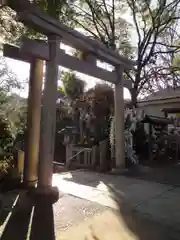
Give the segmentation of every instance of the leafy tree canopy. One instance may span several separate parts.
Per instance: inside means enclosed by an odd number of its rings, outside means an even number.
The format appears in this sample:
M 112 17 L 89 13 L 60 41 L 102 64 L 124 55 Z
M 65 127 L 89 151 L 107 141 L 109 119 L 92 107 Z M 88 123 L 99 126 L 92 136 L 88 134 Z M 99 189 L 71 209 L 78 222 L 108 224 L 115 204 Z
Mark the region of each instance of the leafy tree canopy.
M 65 93 L 71 101 L 74 101 L 82 96 L 84 92 L 85 86 L 85 82 L 77 77 L 73 72 L 62 72 L 61 77 L 62 83 L 63 81 L 64 91 Z

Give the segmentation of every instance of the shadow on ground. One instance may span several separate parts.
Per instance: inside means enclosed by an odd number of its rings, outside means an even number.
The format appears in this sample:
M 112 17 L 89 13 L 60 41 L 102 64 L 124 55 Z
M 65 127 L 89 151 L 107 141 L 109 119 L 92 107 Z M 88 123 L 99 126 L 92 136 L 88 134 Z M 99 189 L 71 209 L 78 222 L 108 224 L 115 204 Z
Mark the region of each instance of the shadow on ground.
M 1 208 L 0 215 L 0 226 L 4 224 L 5 220 L 9 217 L 8 216 L 10 213 L 12 209 L 14 204 L 15 204 L 18 197 L 18 196 L 17 192 L 6 192 L 8 193 L 3 193 L 1 198 L 0 205 L 0 210 Z
M 24 240 L 28 239 L 33 240 L 38 240 L 42 239 L 45 240 L 54 240 L 55 238 L 54 228 L 53 209 L 51 204 L 47 204 L 46 202 L 42 202 L 38 204 L 34 205 L 32 203 L 29 199 L 26 194 L 22 193 L 24 194 L 20 194 L 15 206 L 14 207 L 8 218 L 1 227 L 1 235 L 0 239 L 3 240 L 9 240 L 13 239 Z
M 118 206 L 118 210 L 116 213 L 120 219 L 124 222 L 125 226 L 132 234 L 136 236 L 138 240 L 173 240 L 178 240 L 179 238 L 179 232 L 177 236 L 177 232 L 176 229 L 169 227 L 162 222 L 154 220 L 150 215 L 144 214 L 137 210 L 129 204 L 125 202 L 119 202 L 119 199 L 116 193 L 113 188 L 109 187 L 109 189 L 114 195 L 113 199 L 115 200 Z
M 120 235 L 122 233 L 122 237 L 115 238 L 109 237 L 104 239 L 112 239 L 116 240 L 120 239 L 135 240 L 172 240 L 179 239 L 174 229 L 167 227 L 162 221 L 161 223 L 154 220 L 147 215 L 141 213 L 124 200 L 120 198 L 116 190 L 120 187 L 121 191 L 126 190 L 126 185 L 122 182 L 118 182 L 120 181 L 118 177 L 110 175 L 91 173 L 92 178 L 88 177 L 89 172 L 87 171 L 82 172 L 83 178 L 75 172 L 71 172 L 72 178 L 66 179 L 64 176 L 64 180 L 71 181 L 76 183 L 93 187 L 96 187 L 102 183 L 107 187 L 113 198 L 119 207 L 117 209 L 109 210 L 119 219 Z M 51 204 L 46 203 L 46 200 L 38 204 L 33 204 L 28 197 L 26 193 L 23 192 L 18 198 L 15 206 L 11 212 L 6 212 L 0 215 L 1 228 L 0 229 L 1 234 L 0 239 L 3 240 L 24 240 L 28 239 L 33 240 L 55 240 L 55 229 L 53 209 Z M 92 226 L 91 237 L 84 238 L 84 240 L 105 240 L 98 236 Z M 109 225 L 113 226 L 113 219 L 107 218 L 104 228 L 108 229 Z M 124 237 L 123 232 L 128 232 L 129 235 L 133 235 L 133 237 Z M 12 200 L 13 203 L 16 196 Z M 104 232 L 102 228 L 100 232 Z
M 138 173 L 129 172 L 127 175 L 131 177 L 139 178 L 140 179 L 163 184 L 168 184 L 174 186 L 180 186 L 180 164 L 173 164 L 175 165 L 170 165 L 161 167 L 149 168 L 148 169 L 145 173 L 141 173 L 137 172 Z
M 136 178 L 142 180 L 164 184 L 166 184 L 174 186 L 180 186 L 180 164 L 176 164 L 172 165 L 159 167 L 154 167 L 154 168 L 143 166 L 133 167 L 131 168 L 127 171 L 121 173 L 122 176 L 130 177 L 132 178 Z M 73 182 L 76 182 L 80 184 L 84 184 L 84 183 L 82 179 L 77 179 L 77 178 L 74 174 L 73 178 Z M 95 184 L 96 185 L 94 180 L 92 180 L 92 188 Z M 89 180 L 88 184 L 91 186 L 91 182 Z M 71 174 L 73 175 L 73 170 Z M 98 183 L 98 178 L 97 180 L 97 185 Z M 70 179 L 65 179 L 68 180 Z
M 118 210 L 113 210 L 115 214 L 124 225 L 127 230 L 135 237 L 133 238 L 123 238 L 121 239 L 136 240 L 153 240 L 151 239 L 158 240 L 172 240 L 179 239 L 180 233 L 176 231 L 176 229 L 171 227 L 167 227 L 163 222 L 156 221 L 146 214 L 143 214 L 135 209 L 131 204 L 125 200 L 120 200 L 120 196 L 116 191 L 120 185 L 125 189 L 127 187 L 121 184 L 116 180 L 116 176 L 101 174 L 94 174 L 94 178 L 89 180 L 86 176 L 86 170 L 83 174 L 84 174 L 85 178 L 80 178 L 76 172 L 71 172 L 72 178 L 64 178 L 64 180 L 71 181 L 80 184 L 86 185 L 92 187 L 96 187 L 102 183 L 106 185 L 108 189 L 111 194 L 113 199 L 116 203 L 118 207 Z M 92 232 L 92 238 L 85 238 L 85 240 L 93 239 L 96 240 L 103 240 L 97 236 Z M 149 178 L 155 182 L 156 182 L 156 178 L 153 179 L 152 175 L 148 177 L 144 177 L 143 181 L 144 180 Z M 115 180 L 111 181 L 113 177 Z M 133 177 L 137 177 L 136 175 Z M 170 174 L 173 175 L 173 173 Z

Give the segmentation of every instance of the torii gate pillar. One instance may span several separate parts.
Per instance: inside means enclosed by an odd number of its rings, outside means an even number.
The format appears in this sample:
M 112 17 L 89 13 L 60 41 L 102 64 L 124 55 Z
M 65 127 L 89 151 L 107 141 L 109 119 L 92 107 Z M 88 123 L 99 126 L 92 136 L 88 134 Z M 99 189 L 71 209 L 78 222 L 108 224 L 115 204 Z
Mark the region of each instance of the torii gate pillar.
M 39 59 L 32 58 L 30 68 L 29 92 L 28 103 L 28 112 L 27 123 L 28 129 L 27 140 L 26 145 L 25 160 L 24 179 L 23 180 L 24 184 L 30 187 L 34 187 L 35 186 L 37 182 L 37 178 L 38 174 L 37 174 L 39 155 L 39 148 L 40 130 L 41 108 L 42 89 L 43 71 L 43 61 Z
M 116 71 L 118 80 L 119 80 L 117 84 L 115 84 L 115 157 L 116 161 L 115 162 L 116 168 L 120 169 L 125 167 L 125 155 L 124 150 L 125 152 L 124 141 L 124 106 L 123 87 L 123 69 L 124 68 L 120 67 L 116 69 Z
M 57 96 L 58 66 L 57 55 L 60 45 L 59 37 L 52 36 L 48 38 L 49 44 L 48 43 L 49 49 L 49 61 L 46 61 L 46 76 L 44 88 L 42 110 L 41 128 L 40 147 L 39 170 L 38 187 L 42 189 L 49 188 L 51 192 L 53 168 L 54 152 L 55 133 L 56 127 L 56 106 Z

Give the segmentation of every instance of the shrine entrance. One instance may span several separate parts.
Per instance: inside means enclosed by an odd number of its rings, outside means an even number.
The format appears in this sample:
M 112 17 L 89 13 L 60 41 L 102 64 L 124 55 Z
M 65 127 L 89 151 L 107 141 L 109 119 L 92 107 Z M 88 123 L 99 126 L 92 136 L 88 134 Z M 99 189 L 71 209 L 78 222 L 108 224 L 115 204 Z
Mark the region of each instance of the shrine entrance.
M 51 17 L 46 13 L 42 12 L 27 0 L 23 1 L 18 0 L 14 1 L 7 1 L 9 6 L 16 11 L 19 20 L 27 26 L 47 36 L 48 41 L 22 39 L 21 46 L 17 47 L 4 44 L 4 56 L 30 63 L 29 93 L 28 104 L 28 126 L 27 147 L 25 155 L 25 168 L 24 181 L 29 186 L 34 186 L 38 181 L 38 187 L 44 189 L 52 185 L 53 162 L 56 120 L 56 106 L 58 66 L 62 66 L 115 84 L 115 130 L 116 160 L 116 168 L 122 168 L 125 166 L 124 153 L 124 110 L 123 87 L 131 89 L 131 82 L 127 80 L 123 81 L 123 74 L 124 70 L 132 69 L 136 63 L 133 61 L 121 56 L 111 49 L 106 48 L 103 44 L 98 41 L 90 39 L 82 34 L 74 30 L 67 27 Z M 80 59 L 67 54 L 59 47 L 62 42 L 82 52 L 82 58 Z M 101 68 L 96 65 L 98 59 L 109 64 L 113 67 L 113 71 L 109 71 Z M 43 68 L 44 60 L 46 65 L 46 71 L 43 95 L 42 100 L 42 90 Z

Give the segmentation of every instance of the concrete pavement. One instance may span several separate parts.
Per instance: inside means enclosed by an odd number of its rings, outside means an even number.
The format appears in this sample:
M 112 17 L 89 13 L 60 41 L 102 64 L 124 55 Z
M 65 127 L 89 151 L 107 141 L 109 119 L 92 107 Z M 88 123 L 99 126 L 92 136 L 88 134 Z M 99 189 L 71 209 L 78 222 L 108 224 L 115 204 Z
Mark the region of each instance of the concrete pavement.
M 106 229 L 105 225 L 107 224 L 109 231 L 112 227 L 111 234 L 115 231 L 116 234 L 120 234 L 117 239 L 142 239 L 144 240 L 149 239 L 165 239 L 179 239 L 180 224 L 180 188 L 176 188 L 170 185 L 160 184 L 122 176 L 117 176 L 84 171 L 75 171 L 70 173 L 56 174 L 55 173 L 53 182 L 60 190 L 60 191 L 77 198 L 83 199 L 89 202 L 96 203 L 100 206 L 108 207 L 88 220 L 91 224 L 85 227 L 81 224 L 87 224 L 87 221 L 80 224 L 80 226 L 78 222 L 77 226 L 70 229 L 65 233 L 61 234 L 61 237 L 66 235 L 74 231 L 80 233 L 76 230 L 81 226 L 81 229 L 88 229 L 93 226 L 99 226 L 99 229 L 103 228 Z M 101 239 L 116 239 L 111 237 L 106 238 L 101 235 Z M 143 229 L 138 226 L 143 224 Z M 104 219 L 109 219 L 108 221 L 104 222 Z M 90 235 L 88 239 L 93 239 Z M 77 239 L 81 239 L 79 235 Z M 71 239 L 69 237 L 63 239 Z M 138 231 L 137 228 L 142 229 Z M 102 231 L 106 232 L 107 230 L 102 230 Z M 151 235 L 153 231 L 154 236 Z
M 83 171 L 75 171 L 70 173 L 54 174 L 53 181 L 53 185 L 57 185 L 61 193 L 59 201 L 52 206 L 47 204 L 45 201 L 37 205 L 33 206 L 26 193 L 20 193 L 14 209 L 11 214 L 5 213 L 0 215 L 1 220 L 0 233 L 1 240 L 13 240 L 14 238 L 20 240 L 37 240 L 41 239 L 46 240 L 115 240 L 180 240 L 180 209 L 179 205 L 180 199 L 180 188 L 162 184 L 121 176 Z

